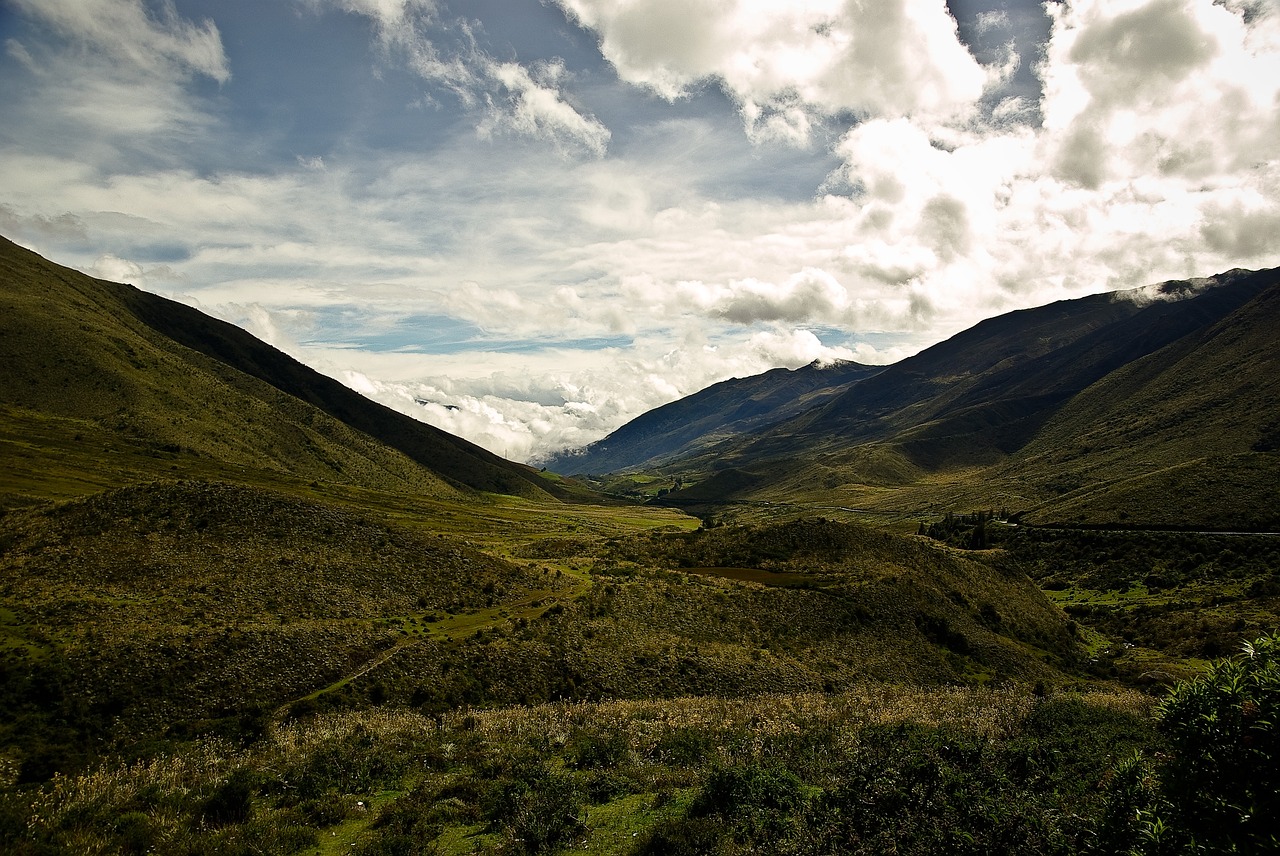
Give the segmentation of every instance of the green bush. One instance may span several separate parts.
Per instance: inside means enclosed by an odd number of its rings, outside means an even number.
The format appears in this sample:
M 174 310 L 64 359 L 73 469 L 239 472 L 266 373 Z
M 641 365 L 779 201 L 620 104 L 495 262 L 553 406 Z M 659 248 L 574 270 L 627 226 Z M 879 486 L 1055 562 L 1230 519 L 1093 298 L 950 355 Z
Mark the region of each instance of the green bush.
M 569 740 L 568 751 L 568 759 L 572 766 L 578 769 L 599 769 L 615 767 L 627 760 L 630 754 L 630 748 L 626 734 L 618 731 L 608 732 L 584 729 L 576 729 Z
M 1187 853 L 1280 853 L 1280 837 L 1274 830 L 1280 812 L 1280 756 L 1276 718 L 1280 708 L 1280 635 L 1269 635 L 1244 646 L 1242 654 L 1214 662 L 1202 676 L 1176 684 L 1157 709 L 1157 723 L 1169 746 L 1160 764 L 1139 755 L 1115 768 L 1110 783 L 1094 852 L 1146 854 Z
M 1152 809 L 1158 799 L 1158 783 L 1147 759 L 1138 751 L 1120 763 L 1108 775 L 1106 795 L 1088 852 L 1108 856 L 1126 856 L 1132 853 L 1140 853 L 1139 848 L 1148 837 L 1144 833 L 1152 818 Z
M 1275 831 L 1276 818 L 1280 815 L 1280 735 L 1275 718 L 1280 711 L 1280 635 L 1270 635 L 1244 646 L 1242 655 L 1214 663 L 1205 675 L 1176 685 L 1158 709 L 1159 726 L 1171 744 L 1171 756 L 1163 772 L 1164 791 L 1171 810 L 1164 822 L 1183 831 L 1196 845 L 1220 852 L 1259 852 L 1280 850 L 1280 838 Z
M 715 744 L 709 735 L 699 728 L 679 727 L 663 735 L 657 743 L 656 754 L 667 763 L 685 766 L 693 766 L 701 763 L 714 749 Z
M 256 785 L 256 779 L 253 773 L 246 769 L 238 769 L 228 779 L 219 785 L 200 807 L 200 818 L 206 825 L 217 826 L 245 823 L 252 814 L 252 800 Z
M 744 841 L 769 840 L 784 837 L 787 830 L 797 822 L 799 812 L 805 803 L 802 781 L 786 768 L 752 765 L 718 768 L 712 772 L 691 806 L 690 813 L 693 818 L 715 816 L 721 818 L 735 830 L 735 837 Z
M 490 817 L 502 825 L 512 846 L 517 852 L 536 853 L 556 851 L 584 828 L 583 816 L 585 797 L 572 777 L 543 770 L 532 775 L 497 783 L 497 792 L 490 801 Z
M 344 821 L 353 812 L 350 799 L 339 794 L 335 791 L 329 791 L 317 797 L 305 799 L 300 803 L 299 808 L 304 818 L 309 822 L 318 827 L 325 828 L 336 825 Z
M 722 826 L 710 818 L 677 818 L 659 822 L 635 852 L 636 856 L 709 856 L 718 852 Z

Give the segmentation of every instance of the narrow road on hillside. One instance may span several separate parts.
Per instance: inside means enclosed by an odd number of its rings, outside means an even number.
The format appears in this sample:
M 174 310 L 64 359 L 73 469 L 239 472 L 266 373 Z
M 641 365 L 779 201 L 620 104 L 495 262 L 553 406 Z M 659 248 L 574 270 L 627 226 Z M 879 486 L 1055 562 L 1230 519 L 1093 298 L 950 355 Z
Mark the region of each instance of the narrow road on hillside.
M 592 584 L 588 575 L 571 572 L 567 575 L 572 581 L 567 587 L 553 590 L 537 590 L 516 601 L 469 612 L 450 615 L 427 623 L 424 635 L 418 636 L 402 630 L 403 636 L 392 645 L 358 667 L 327 685 L 302 696 L 284 702 L 273 711 L 271 722 L 277 724 L 282 721 L 291 707 L 301 701 L 313 700 L 343 687 L 377 669 L 399 654 L 430 639 L 457 642 L 482 630 L 488 630 L 521 618 L 531 619 L 537 617 L 560 601 L 572 599 L 588 590 Z

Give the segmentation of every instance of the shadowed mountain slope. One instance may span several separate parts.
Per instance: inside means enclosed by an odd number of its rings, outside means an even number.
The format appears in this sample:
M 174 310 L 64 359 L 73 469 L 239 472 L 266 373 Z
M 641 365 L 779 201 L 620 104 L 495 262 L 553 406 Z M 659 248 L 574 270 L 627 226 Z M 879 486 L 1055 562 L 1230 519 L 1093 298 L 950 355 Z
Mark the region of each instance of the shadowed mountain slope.
M 1280 275 L 1264 272 L 1271 283 L 1261 294 L 1228 316 L 1119 369 L 1074 397 L 1004 469 L 1023 478 L 1075 487 L 1035 512 L 1036 519 L 1087 521 L 1107 519 L 1168 526 L 1180 520 L 1206 521 L 1219 528 L 1274 528 L 1280 524 L 1280 348 Z
M 1202 280 L 1171 282 L 1123 293 L 1096 295 L 995 317 L 880 372 L 845 384 L 793 417 L 664 462 L 667 474 L 683 475 L 688 486 L 667 498 L 685 506 L 741 500 L 814 503 L 931 514 L 930 509 L 993 507 L 1033 510 L 1035 520 L 1120 521 L 1158 525 L 1270 526 L 1276 495 L 1280 402 L 1276 365 L 1280 325 L 1277 271 L 1235 271 Z M 618 445 L 631 437 L 631 425 L 600 442 L 620 461 L 632 451 Z M 1156 501 L 1169 490 L 1180 499 L 1177 504 Z M 662 444 L 662 438 L 646 437 L 647 448 Z
M 881 371 L 881 367 L 846 362 L 825 366 L 814 363 L 795 370 L 780 368 L 755 376 L 727 380 L 646 413 L 609 435 L 577 452 L 564 453 L 546 462 L 552 470 L 579 473 L 603 473 L 658 466 L 665 462 L 693 455 L 719 443 L 758 431 L 817 406 L 852 383 Z
M 371 401 L 232 326 L 175 302 L 123 285 L 94 279 L 51 262 L 0 238 L 0 402 L 6 413 L 4 432 L 14 444 L 5 457 L 24 458 L 20 438 L 56 434 L 71 455 L 125 446 L 142 457 L 171 459 L 170 468 L 230 466 L 376 488 L 453 495 L 468 489 L 546 498 L 556 487 L 528 467 L 508 462 L 468 442 Z M 73 469 L 92 470 L 92 465 L 80 461 Z M 39 464 L 27 468 L 38 479 Z
M 746 457 L 774 457 L 799 448 L 814 451 L 843 447 L 858 441 L 895 441 L 914 463 L 930 468 L 994 462 L 1024 446 L 1065 402 L 1111 372 L 1222 319 L 1254 298 L 1275 279 L 1274 274 L 1233 271 L 1203 282 L 1173 282 L 1128 293 L 1095 295 L 1004 315 L 983 322 L 848 389 L 827 404 L 779 425 L 740 453 Z

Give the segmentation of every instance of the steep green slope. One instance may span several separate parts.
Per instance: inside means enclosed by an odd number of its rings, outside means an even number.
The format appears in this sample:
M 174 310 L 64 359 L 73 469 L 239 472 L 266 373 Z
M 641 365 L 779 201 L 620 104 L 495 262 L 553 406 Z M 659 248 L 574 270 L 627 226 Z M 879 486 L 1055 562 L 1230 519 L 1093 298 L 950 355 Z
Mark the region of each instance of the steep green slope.
M 365 399 L 229 325 L 131 287 L 93 279 L 49 262 L 0 238 L 0 436 L 7 436 L 5 458 L 22 458 L 33 444 L 63 446 L 69 460 L 48 470 L 37 462 L 5 490 L 11 502 L 48 490 L 60 496 L 80 478 L 110 484 L 170 470 L 195 474 L 231 467 L 377 488 L 457 496 L 459 487 L 547 498 L 546 482 L 531 469 L 504 461 L 466 442 Z
M 1074 398 L 1005 469 L 1026 479 L 1077 487 L 1035 509 L 1030 519 L 1085 522 L 1122 521 L 1134 524 L 1176 526 L 1197 522 L 1217 528 L 1280 528 L 1280 284 L 1280 277 L 1272 272 L 1268 289 L 1233 314 L 1107 376 Z

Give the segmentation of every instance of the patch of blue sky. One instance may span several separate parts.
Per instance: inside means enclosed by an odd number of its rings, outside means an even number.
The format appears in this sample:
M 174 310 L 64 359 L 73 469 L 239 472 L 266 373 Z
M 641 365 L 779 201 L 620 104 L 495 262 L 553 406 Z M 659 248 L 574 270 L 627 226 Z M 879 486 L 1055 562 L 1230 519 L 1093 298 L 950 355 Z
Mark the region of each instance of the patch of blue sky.
M 533 353 L 553 348 L 559 350 L 596 350 L 631 347 L 635 342 L 628 336 L 614 336 L 571 338 L 530 336 L 518 338 L 496 337 L 474 324 L 451 316 L 436 314 L 421 314 L 397 319 L 393 324 L 385 324 L 349 307 L 320 310 L 313 316 L 314 332 L 306 346 L 324 345 L 382 353 L 456 354 L 479 351 L 495 353 Z
M 810 326 L 806 328 L 815 335 L 824 346 L 833 347 L 848 345 L 855 336 L 847 329 L 842 327 L 828 326 Z M 858 339 L 864 340 L 868 337 L 863 335 L 856 335 Z
M 413 109 L 423 98 L 424 82 L 398 63 L 382 61 L 370 47 L 375 38 L 368 18 L 336 11 L 311 10 L 294 3 L 263 3 L 259 0 L 183 0 L 182 13 L 194 19 L 215 19 L 233 76 L 223 84 L 204 78 L 193 81 L 220 109 L 225 131 L 248 142 L 252 159 L 238 145 L 225 146 L 207 156 L 225 161 L 209 165 L 214 168 L 269 169 L 270 162 L 287 166 L 299 158 L 326 157 L 352 146 L 394 150 L 422 149 L 446 139 L 459 112 L 457 105 L 439 101 L 436 109 Z
M 631 336 L 611 336 L 572 338 L 549 338 L 544 339 L 534 338 L 514 340 L 492 340 L 484 343 L 483 349 L 491 352 L 510 353 L 532 353 L 552 349 L 559 351 L 595 351 L 630 348 L 635 342 Z

